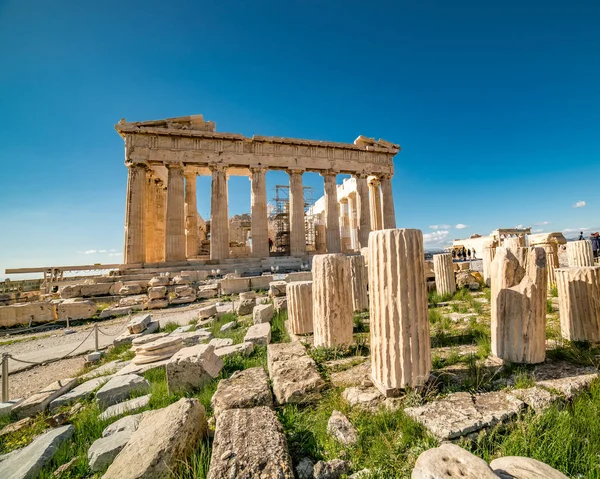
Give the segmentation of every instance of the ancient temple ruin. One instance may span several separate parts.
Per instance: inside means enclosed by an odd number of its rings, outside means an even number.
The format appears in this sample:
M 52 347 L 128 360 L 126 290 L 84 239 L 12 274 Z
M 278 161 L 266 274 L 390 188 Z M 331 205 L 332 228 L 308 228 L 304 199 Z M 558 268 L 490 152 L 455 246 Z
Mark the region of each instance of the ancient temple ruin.
M 290 178 L 290 256 L 301 257 L 306 255 L 304 209 L 302 177 L 304 172 L 318 172 L 324 177 L 326 250 L 329 254 L 342 251 L 336 181 L 337 174 L 350 174 L 355 178 L 358 243 L 365 247 L 370 230 L 395 227 L 394 207 L 390 180 L 393 174 L 393 158 L 401 147 L 383 140 L 376 141 L 360 135 L 352 144 L 263 136 L 246 137 L 240 134 L 217 132 L 213 122 L 204 120 L 201 114 L 153 121 L 134 122 L 120 121 L 115 127 L 125 142 L 125 163 L 128 169 L 125 227 L 124 264 L 128 266 L 160 263 L 175 264 L 199 258 L 199 233 L 196 203 L 196 176 L 212 175 L 209 260 L 222 261 L 230 257 L 228 203 L 228 178 L 233 175 L 248 176 L 251 182 L 251 220 L 252 256 L 257 258 L 269 257 L 267 206 L 265 175 L 269 169 L 287 171 Z M 373 211 L 377 212 L 373 221 Z

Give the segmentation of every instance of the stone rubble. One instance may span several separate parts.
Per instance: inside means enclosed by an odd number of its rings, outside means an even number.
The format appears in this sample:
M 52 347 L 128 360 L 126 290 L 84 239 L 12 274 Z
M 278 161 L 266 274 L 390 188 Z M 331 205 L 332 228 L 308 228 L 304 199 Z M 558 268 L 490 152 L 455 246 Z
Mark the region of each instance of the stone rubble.
M 104 409 L 114 404 L 121 402 L 129 397 L 133 392 L 142 393 L 149 391 L 150 387 L 150 383 L 144 378 L 134 374 L 128 374 L 126 375 L 114 376 L 96 392 L 96 399 L 101 409 Z
M 269 324 L 272 320 L 274 315 L 274 308 L 273 304 L 263 304 L 259 305 L 256 305 L 253 310 L 253 320 L 254 324 L 258 324 L 268 322 Z
M 338 441 L 345 446 L 354 445 L 358 442 L 358 433 L 356 429 L 348 419 L 347 417 L 343 415 L 340 411 L 334 410 L 328 422 L 327 428 L 327 432 Z
M 169 361 L 166 366 L 167 381 L 169 393 L 194 390 L 199 388 L 204 384 L 216 378 L 223 367 L 223 361 L 214 353 L 215 347 L 209 344 L 203 344 L 184 348 L 178 351 Z
M 99 420 L 106 420 L 123 414 L 137 411 L 145 407 L 149 404 L 151 397 L 150 393 L 147 395 L 141 396 L 109 406 L 104 412 L 99 415 Z
M 49 385 L 37 393 L 31 396 L 13 407 L 11 412 L 19 419 L 21 419 L 35 415 L 46 410 L 52 401 L 76 387 L 78 382 L 77 378 L 67 378 L 55 382 Z
M 214 413 L 214 417 L 218 418 L 221 413 L 226 410 L 233 409 L 253 408 L 259 406 L 273 407 L 273 400 L 269 384 L 269 379 L 266 373 L 262 367 L 254 367 L 241 371 L 237 371 L 228 379 L 222 379 L 219 383 L 217 389 L 212 398 L 211 402 Z
M 250 327 L 246 333 L 244 337 L 244 342 L 250 342 L 257 346 L 266 346 L 270 343 L 271 339 L 271 323 L 262 323 L 260 324 L 256 324 Z

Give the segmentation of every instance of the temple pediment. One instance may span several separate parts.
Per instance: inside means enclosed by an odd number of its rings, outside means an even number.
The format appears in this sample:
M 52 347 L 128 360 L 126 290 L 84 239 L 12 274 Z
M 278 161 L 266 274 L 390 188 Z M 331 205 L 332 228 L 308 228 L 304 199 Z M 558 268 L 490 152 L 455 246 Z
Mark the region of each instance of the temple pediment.
M 216 124 L 211 121 L 205 121 L 202 114 L 197 115 L 183 116 L 157 120 L 153 120 L 137 122 L 127 122 L 124 118 L 119 122 L 117 126 L 143 127 L 162 128 L 172 130 L 190 130 L 214 132 L 216 129 Z

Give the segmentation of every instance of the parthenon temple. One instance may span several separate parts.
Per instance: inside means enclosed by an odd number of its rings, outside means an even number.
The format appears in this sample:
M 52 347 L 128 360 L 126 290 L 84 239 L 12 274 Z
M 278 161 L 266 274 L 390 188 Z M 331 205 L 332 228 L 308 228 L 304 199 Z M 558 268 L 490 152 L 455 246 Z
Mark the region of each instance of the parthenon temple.
M 267 197 L 265 176 L 268 170 L 283 170 L 289 174 L 289 203 L 290 257 L 307 256 L 302 174 L 306 172 L 317 172 L 324 177 L 324 246 L 319 252 L 336 253 L 366 247 L 371 230 L 396 228 L 391 182 L 394 156 L 401 150 L 397 144 L 360 136 L 352 143 L 344 143 L 261 136 L 246 137 L 240 134 L 216 132 L 215 122 L 204 121 L 202 114 L 154 121 L 128 122 L 123 119 L 115 127 L 125 142 L 125 163 L 128 169 L 125 224 L 124 265 L 131 267 L 162 264 L 175 265 L 191 260 L 211 259 L 215 264 L 230 257 L 230 241 L 228 203 L 228 178 L 233 175 L 249 177 L 251 184 L 251 257 L 264 258 L 269 256 Z M 196 178 L 200 175 L 212 175 L 209 256 L 200 255 L 201 219 L 197 213 Z M 337 174 L 352 175 L 352 191 L 340 196 L 336 182 Z

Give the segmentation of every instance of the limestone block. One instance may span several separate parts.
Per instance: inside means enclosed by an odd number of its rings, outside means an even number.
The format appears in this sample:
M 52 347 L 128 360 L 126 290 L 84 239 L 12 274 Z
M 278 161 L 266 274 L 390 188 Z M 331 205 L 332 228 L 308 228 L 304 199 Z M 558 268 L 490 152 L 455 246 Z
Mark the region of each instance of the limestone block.
M 273 303 L 275 311 L 278 313 L 282 311 L 286 311 L 288 308 L 288 304 L 286 295 L 281 297 L 279 297 L 273 298 Z
M 236 312 L 238 316 L 242 316 L 246 315 L 254 313 L 253 312 L 253 310 L 256 304 L 256 300 L 254 299 L 245 299 L 247 300 L 242 300 L 236 303 Z
M 288 317 L 289 321 L 288 325 L 290 334 L 307 334 L 313 332 L 313 308 L 312 281 L 302 281 L 300 282 L 291 282 L 287 284 Z
M 314 346 L 334 347 L 340 345 L 350 345 L 353 341 L 353 317 L 352 296 L 349 261 L 344 254 L 325 254 L 315 256 L 313 260 L 313 314 Z
M 438 294 L 443 295 L 453 295 L 456 291 L 456 285 L 453 266 L 452 257 L 450 254 L 445 253 L 443 254 L 439 254 L 433 255 L 433 263 L 436 287 Z
M 32 302 L 30 303 L 15 304 L 6 306 L 0 306 L 0 327 L 8 327 L 18 325 L 28 325 L 31 323 L 40 323 L 51 322 L 55 320 L 54 313 L 55 306 L 50 302 Z
M 230 356 L 237 354 L 244 356 L 249 356 L 253 352 L 254 348 L 254 343 L 250 342 L 243 342 L 232 346 L 218 347 L 215 351 L 216 355 L 222 358 Z
M 130 334 L 135 334 L 143 332 L 147 327 L 150 323 L 152 318 L 150 314 L 142 314 L 136 316 L 131 319 L 127 326 L 128 330 Z
M 177 275 L 173 278 L 172 283 L 174 285 L 189 285 L 191 282 L 190 277 L 186 275 L 182 275 L 181 274 Z
M 54 382 L 35 394 L 26 399 L 13 407 L 12 412 L 18 419 L 34 416 L 37 414 L 46 410 L 52 401 L 76 387 L 77 383 L 77 378 L 68 378 Z
M 532 458 L 513 456 L 507 456 L 495 459 L 490 463 L 490 467 L 500 479 L 568 479 L 568 477 L 562 473 L 548 465 Z
M 216 315 L 217 314 L 217 310 L 216 305 L 212 305 L 203 307 L 203 308 L 198 309 L 198 319 L 202 320 L 205 319 L 209 318 Z
M 465 392 L 453 393 L 442 399 L 431 402 L 422 406 L 406 408 L 404 411 L 409 417 L 422 424 L 436 437 L 440 440 L 452 440 L 513 419 L 520 413 L 524 406 L 523 402 L 503 391 L 493 392 L 473 395 Z
M 433 260 L 425 260 L 424 263 L 425 278 L 428 280 L 430 279 L 434 279 L 435 277 L 434 264 Z M 455 268 L 453 263 L 453 272 Z
M 217 419 L 208 479 L 255 478 L 295 479 L 283 429 L 274 411 L 270 407 L 260 406 L 255 408 L 245 409 L 230 409 L 222 412 Z
M 128 413 L 134 412 L 144 408 L 149 404 L 151 397 L 150 393 L 147 395 L 141 396 L 109 406 L 104 412 L 99 415 L 99 419 L 103 421 Z
M 97 308 L 96 303 L 90 300 L 82 300 L 68 299 L 58 304 L 57 310 L 59 321 L 68 319 L 73 320 L 87 319 L 91 318 L 96 314 Z
M 166 296 L 167 292 L 167 287 L 165 286 L 154 286 L 148 288 L 148 298 L 151 300 L 158 299 L 162 299 Z
M 96 393 L 96 399 L 100 407 L 104 408 L 120 402 L 126 399 L 134 392 L 147 392 L 150 388 L 150 383 L 144 378 L 131 373 L 126 375 L 114 376 Z
M 236 371 L 229 379 L 222 379 L 219 383 L 216 391 L 211 400 L 215 418 L 218 418 L 222 411 L 233 409 L 250 408 L 261 406 L 273 407 L 273 400 L 269 384 L 268 376 L 262 367 L 255 367 L 240 371 Z
M 588 266 L 586 267 L 560 268 L 555 270 L 558 291 L 561 332 L 562 337 L 571 341 L 586 341 L 594 343 L 600 342 L 600 266 Z
M 534 372 L 534 378 L 536 382 L 536 386 L 542 387 L 556 392 L 562 395 L 565 399 L 570 400 L 583 391 L 589 389 L 592 382 L 599 377 L 597 369 L 591 366 L 581 366 L 564 361 L 555 361 L 541 364 L 535 367 Z
M 368 283 L 368 277 L 365 259 L 362 255 L 353 255 L 348 257 L 350 268 L 350 274 L 352 285 L 352 295 L 353 311 L 364 311 L 368 309 L 368 297 L 367 293 Z
M 148 296 L 144 294 L 137 295 L 127 296 L 120 299 L 118 305 L 120 307 L 130 307 L 134 310 L 143 310 L 146 306 L 148 302 Z
M 226 295 L 244 292 L 250 290 L 250 278 L 235 278 L 233 279 L 222 279 L 220 282 L 220 286 L 222 294 Z
M 110 290 L 114 283 L 96 283 L 92 284 L 81 284 L 81 296 L 86 297 L 104 296 L 109 294 Z
M 262 323 L 260 324 L 256 324 L 250 327 L 244 337 L 244 342 L 250 342 L 257 346 L 265 346 L 269 344 L 271 339 L 271 323 Z
M 0 457 L 0 477 L 8 479 L 27 479 L 40 477 L 40 473 L 44 466 L 49 463 L 62 444 L 70 438 L 74 431 L 74 425 L 68 425 L 52 429 L 33 440 L 33 442 L 23 448 Z
M 215 350 L 225 347 L 233 345 L 233 339 L 229 338 L 214 338 L 210 340 L 209 344 L 213 345 L 215 348 Z
M 209 284 L 198 287 L 197 298 L 200 299 L 206 299 L 213 298 L 217 296 L 219 291 L 219 283 L 215 283 L 213 284 Z
M 322 389 L 326 386 L 324 381 L 318 372 L 314 360 L 308 356 L 304 347 L 299 341 L 288 343 L 270 344 L 267 349 L 267 363 L 275 397 L 278 404 L 311 402 L 320 397 Z
M 209 331 L 205 330 L 195 330 L 197 331 L 192 331 L 175 334 L 175 332 L 171 333 L 171 336 L 176 336 L 181 339 L 183 343 L 183 347 L 188 347 L 197 345 L 203 342 L 209 341 L 213 338 L 213 334 Z
M 246 291 L 248 292 L 243 292 L 239 294 L 239 300 L 249 300 L 256 299 L 256 292 L 254 291 Z
M 546 256 L 545 251 L 541 248 L 514 250 L 499 248 L 492 264 L 491 307 L 491 331 L 492 353 L 497 357 L 509 362 L 531 364 L 540 363 L 545 360 L 546 308 L 547 289 Z
M 568 267 L 579 267 L 594 266 L 594 260 L 591 242 L 587 240 L 582 240 L 578 241 L 574 241 L 566 243 L 566 248 L 568 260 Z
M 170 304 L 175 304 L 173 305 L 181 304 L 185 304 L 195 302 L 197 298 L 195 295 L 189 295 L 191 296 L 187 296 L 177 297 L 170 300 Z
M 120 316 L 129 314 L 133 310 L 130 306 L 125 307 L 117 306 L 112 306 L 102 310 L 99 316 L 102 320 L 103 319 L 116 316 Z
M 166 299 L 153 299 L 155 300 L 151 300 L 146 303 L 146 307 L 148 310 L 159 309 L 163 309 L 168 307 L 169 303 L 170 302 Z
M 117 281 L 113 283 L 109 291 L 109 295 L 114 296 L 118 295 L 118 294 L 120 290 L 123 286 L 123 282 L 121 281 Z
M 78 401 L 89 397 L 93 395 L 93 392 L 107 382 L 111 378 L 107 377 L 97 377 L 89 380 L 77 386 L 70 391 L 59 396 L 48 405 L 51 412 L 65 405 L 71 404 Z
M 139 346 L 136 350 L 136 356 L 132 359 L 133 363 L 138 365 L 150 363 L 170 358 L 183 347 L 183 339 L 178 335 L 176 336 L 170 336 L 156 340 L 150 343 Z
M 232 321 L 222 325 L 220 329 L 220 332 L 224 332 L 232 330 L 237 326 L 237 322 L 236 321 Z
M 411 479 L 457 478 L 466 479 L 498 479 L 495 473 L 485 461 L 456 445 L 451 443 L 445 443 L 438 447 L 430 449 L 424 452 L 418 457 L 411 475 Z
M 252 290 L 267 290 L 269 287 L 269 283 L 274 280 L 272 275 L 263 275 L 261 276 L 250 277 L 250 285 Z
M 169 284 L 169 277 L 167 276 L 156 276 L 151 279 L 148 284 L 149 287 L 166 286 L 170 285 Z
M 186 285 L 182 285 L 180 286 L 175 286 L 175 293 L 178 298 L 180 298 L 188 296 L 195 295 L 195 291 L 194 290 L 191 286 Z
M 214 354 L 214 346 L 206 344 L 183 348 L 178 351 L 170 360 L 166 366 L 168 388 L 170 393 L 194 390 L 218 376 L 223 366 L 222 359 Z
M 272 321 L 274 314 L 274 308 L 273 304 L 261 304 L 255 306 L 253 310 L 253 320 L 254 324 L 258 324 Z
M 491 285 L 491 266 L 495 256 L 496 252 L 496 247 L 487 247 L 483 249 L 482 260 L 483 274 L 483 278 L 485 283 L 489 288 Z
M 286 294 L 286 290 L 287 282 L 285 281 L 274 281 L 270 283 L 269 284 L 269 293 L 268 293 L 270 297 L 276 297 L 285 296 Z
M 142 288 L 138 283 L 132 282 L 128 282 L 123 284 L 118 293 L 120 295 L 138 295 L 142 293 Z
M 415 387 L 423 385 L 428 378 L 431 370 L 430 340 L 426 284 L 423 271 L 424 267 L 423 235 L 420 230 L 412 229 L 376 230 L 369 235 L 369 270 L 371 353 L 372 377 L 374 385 L 386 396 L 393 396 L 407 386 Z
M 502 246 L 507 249 L 515 250 L 519 248 L 522 248 L 526 246 L 526 241 L 524 236 L 520 237 L 508 237 L 503 240 Z
M 88 462 L 90 469 L 94 472 L 99 472 L 107 468 L 113 461 L 119 453 L 125 446 L 131 437 L 133 433 L 132 431 L 122 431 L 106 437 L 103 437 L 94 441 L 88 450 Z
M 182 398 L 177 402 L 165 408 L 145 413 L 137 429 L 132 435 L 127 444 L 115 459 L 104 475 L 102 479 L 147 479 L 163 477 L 169 477 L 188 457 L 202 439 L 206 436 L 208 427 L 204 408 L 197 399 Z
M 555 402 L 559 400 L 559 396 L 540 387 L 535 386 L 528 388 L 511 390 L 508 394 L 513 397 L 522 401 L 530 408 L 534 410 L 535 412 L 540 413 L 549 407 Z
M 308 271 L 304 271 L 302 272 L 296 272 L 288 273 L 286 276 L 286 282 L 311 281 L 312 281 L 312 272 Z
M 137 429 L 144 413 L 135 414 L 126 416 L 112 423 L 104 429 L 102 433 L 102 437 L 108 437 L 119 432 L 128 431 L 132 433 Z
M 76 298 L 81 296 L 81 285 L 68 285 L 61 288 L 60 293 L 62 299 L 67 299 Z

